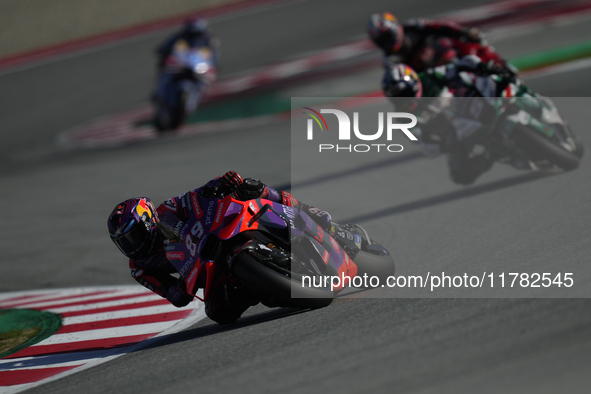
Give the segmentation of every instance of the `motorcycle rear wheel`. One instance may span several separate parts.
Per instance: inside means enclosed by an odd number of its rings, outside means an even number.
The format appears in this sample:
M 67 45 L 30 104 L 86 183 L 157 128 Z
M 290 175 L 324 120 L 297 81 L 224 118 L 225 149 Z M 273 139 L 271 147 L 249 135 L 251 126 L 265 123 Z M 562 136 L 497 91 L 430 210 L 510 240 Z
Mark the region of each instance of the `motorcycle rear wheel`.
M 582 144 L 580 148 L 575 147 L 575 152 L 570 152 L 542 135 L 538 132 L 522 125 L 518 125 L 511 137 L 525 153 L 533 160 L 546 160 L 559 167 L 565 170 L 572 170 L 578 167 L 580 160 L 577 151 L 578 149 L 582 157 Z

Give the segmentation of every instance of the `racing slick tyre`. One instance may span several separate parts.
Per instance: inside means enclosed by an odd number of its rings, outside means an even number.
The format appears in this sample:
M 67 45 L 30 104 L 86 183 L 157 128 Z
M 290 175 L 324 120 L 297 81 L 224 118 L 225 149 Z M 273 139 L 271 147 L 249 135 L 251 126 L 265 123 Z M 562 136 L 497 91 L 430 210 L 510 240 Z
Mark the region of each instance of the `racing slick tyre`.
M 577 152 L 582 156 L 582 144 L 579 142 L 580 147 L 574 146 L 572 152 L 569 151 L 530 128 L 519 125 L 512 134 L 512 138 L 529 157 L 534 160 L 546 160 L 559 167 L 565 170 L 572 170 L 578 167 L 580 160 Z
M 235 256 L 231 264 L 231 272 L 247 286 L 264 295 L 276 297 L 291 306 L 296 306 L 306 308 L 315 309 L 325 307 L 331 304 L 335 294 L 328 289 L 309 287 L 303 287 L 301 282 L 268 267 L 251 256 L 246 250 Z
M 158 107 L 156 110 L 156 113 L 153 120 L 154 125 L 156 128 L 158 132 L 164 132 L 168 129 L 168 125 L 169 121 L 165 120 L 167 116 L 163 113 L 164 109 Z
M 171 107 L 166 105 L 166 103 L 160 102 L 156 104 L 156 111 L 153 122 L 158 132 L 162 133 L 168 131 L 178 129 L 186 119 L 184 93 L 180 92 L 177 98 L 176 105 Z
M 184 121 L 186 116 L 185 111 L 185 95 L 183 92 L 179 92 L 177 96 L 176 103 L 175 105 L 170 107 L 168 111 L 170 118 L 167 130 L 176 130 L 182 125 Z
M 584 147 L 581 140 L 577 138 L 574 140 L 575 144 L 575 154 L 578 158 L 582 158 L 582 157 L 584 153 Z
M 584 146 L 582 142 L 579 137 L 571 132 L 569 133 L 571 137 L 575 146 L 574 154 L 580 159 L 583 156 L 584 152 Z
M 183 95 L 181 99 L 179 105 L 171 111 L 173 115 L 171 121 L 170 129 L 172 130 L 176 130 L 177 129 L 183 124 L 186 117 L 185 108 L 185 102 L 184 97 Z

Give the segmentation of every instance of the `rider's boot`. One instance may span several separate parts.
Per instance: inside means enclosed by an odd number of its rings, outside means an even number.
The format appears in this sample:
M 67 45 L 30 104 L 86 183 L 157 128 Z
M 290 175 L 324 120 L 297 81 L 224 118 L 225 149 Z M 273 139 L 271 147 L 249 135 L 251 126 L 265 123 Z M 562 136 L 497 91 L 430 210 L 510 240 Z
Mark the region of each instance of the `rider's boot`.
M 367 243 L 364 236 L 365 232 L 358 226 L 354 224 L 346 224 L 340 225 L 331 221 L 331 215 L 325 211 L 298 201 L 289 193 L 283 191 L 281 195 L 283 204 L 290 206 L 297 207 L 300 211 L 304 212 L 321 227 L 331 235 L 343 248 L 348 255 L 352 258 L 360 251 L 363 242 Z

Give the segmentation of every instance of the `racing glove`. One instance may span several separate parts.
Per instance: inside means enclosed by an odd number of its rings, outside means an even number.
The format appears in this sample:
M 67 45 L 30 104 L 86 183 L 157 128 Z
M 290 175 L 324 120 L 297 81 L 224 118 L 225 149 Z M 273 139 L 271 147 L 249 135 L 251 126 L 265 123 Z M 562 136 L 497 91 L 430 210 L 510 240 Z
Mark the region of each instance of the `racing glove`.
M 233 171 L 229 171 L 222 176 L 218 183 L 218 187 L 220 192 L 224 194 L 228 194 L 232 192 L 238 188 L 243 183 L 243 179 L 240 175 Z
M 483 62 L 479 63 L 476 67 L 476 74 L 479 76 L 487 76 L 492 74 L 496 74 L 504 80 L 511 82 L 515 81 L 515 73 L 508 67 L 500 65 L 494 61 L 492 60 L 487 62 Z
M 189 304 L 193 300 L 193 296 L 189 295 L 186 291 L 186 286 L 185 281 L 179 280 L 176 285 L 172 286 L 167 290 L 166 295 L 166 299 L 170 302 L 176 307 L 183 307 Z

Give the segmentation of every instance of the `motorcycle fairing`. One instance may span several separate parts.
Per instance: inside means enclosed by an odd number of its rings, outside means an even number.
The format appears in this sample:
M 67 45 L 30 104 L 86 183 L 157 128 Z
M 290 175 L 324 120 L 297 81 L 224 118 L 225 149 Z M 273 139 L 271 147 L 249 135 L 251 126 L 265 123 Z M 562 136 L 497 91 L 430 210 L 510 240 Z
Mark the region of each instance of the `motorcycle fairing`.
M 189 218 L 179 231 L 178 240 L 165 240 L 165 251 L 168 259 L 187 283 L 187 291 L 193 295 L 199 287 L 210 286 L 215 264 L 213 260 L 204 258 L 203 253 L 210 237 L 216 237 L 212 240 L 226 241 L 241 233 L 249 234 L 259 232 L 292 247 L 297 243 L 297 247 L 292 252 L 303 252 L 304 256 L 298 258 L 312 259 L 319 269 L 327 275 L 334 275 L 354 277 L 357 273 L 357 267 L 337 242 L 307 215 L 297 209 L 264 199 L 240 201 L 228 196 L 222 199 L 206 198 L 190 191 L 181 199 L 182 203 L 189 205 Z M 306 241 L 308 246 L 300 247 Z

